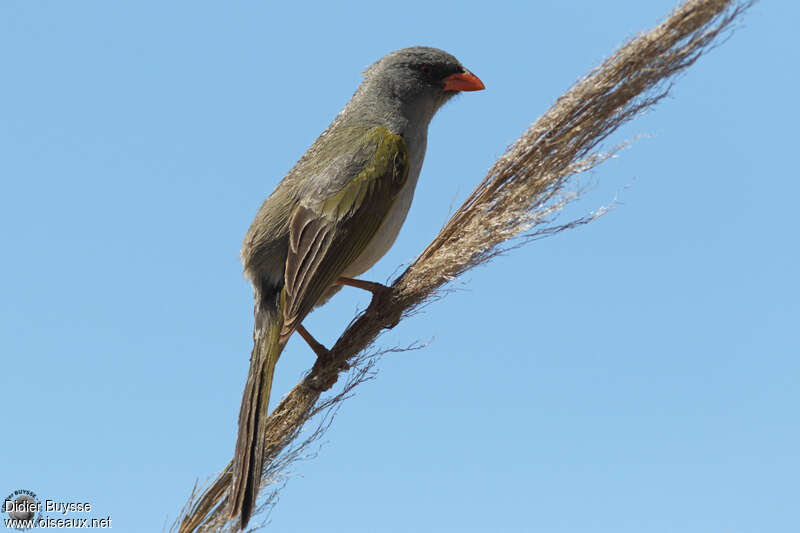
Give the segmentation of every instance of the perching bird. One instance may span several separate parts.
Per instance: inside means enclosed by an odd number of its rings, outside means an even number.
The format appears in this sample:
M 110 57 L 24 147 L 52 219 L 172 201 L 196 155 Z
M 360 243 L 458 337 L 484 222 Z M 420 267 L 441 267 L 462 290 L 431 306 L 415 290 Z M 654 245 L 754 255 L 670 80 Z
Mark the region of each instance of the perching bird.
M 458 92 L 484 90 L 484 84 L 452 55 L 432 47 L 413 47 L 391 52 L 363 71 L 364 79 L 350 101 L 277 186 L 262 205 L 244 239 L 241 255 L 246 276 L 253 283 L 255 299 L 254 345 L 240 412 L 230 497 L 230 518 L 240 517 L 240 527 L 245 528 L 255 505 L 264 461 L 267 409 L 275 365 L 292 332 L 298 331 L 319 356 L 324 350 L 301 325 L 310 310 L 326 301 L 345 284 L 360 286 L 354 279 L 375 264 L 393 244 L 406 217 L 426 152 L 428 125 L 438 109 Z

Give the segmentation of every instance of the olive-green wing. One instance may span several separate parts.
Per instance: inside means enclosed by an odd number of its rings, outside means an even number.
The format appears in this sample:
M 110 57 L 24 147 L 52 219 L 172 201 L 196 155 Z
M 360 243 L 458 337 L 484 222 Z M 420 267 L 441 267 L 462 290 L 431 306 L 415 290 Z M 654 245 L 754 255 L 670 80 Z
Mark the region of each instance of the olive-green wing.
M 286 262 L 283 307 L 284 323 L 280 338 L 287 338 L 313 308 L 326 291 L 349 265 L 362 253 L 375 235 L 389 212 L 406 181 L 408 173 L 408 156 L 406 144 L 402 136 L 393 134 L 386 127 L 375 127 L 367 131 L 350 145 L 345 152 L 327 171 L 333 174 L 316 176 L 307 183 L 319 184 L 317 191 L 324 192 L 323 197 L 302 201 L 293 211 L 289 232 L 289 249 Z M 330 190 L 331 183 L 343 185 Z

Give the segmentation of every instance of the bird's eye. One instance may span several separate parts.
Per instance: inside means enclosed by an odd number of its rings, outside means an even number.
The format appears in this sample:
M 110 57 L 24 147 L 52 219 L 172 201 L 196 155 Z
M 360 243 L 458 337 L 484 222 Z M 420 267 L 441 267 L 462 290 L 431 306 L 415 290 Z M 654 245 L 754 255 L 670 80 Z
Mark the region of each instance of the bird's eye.
M 432 67 L 429 65 L 422 65 L 420 69 L 423 74 L 427 76 L 428 75 L 430 75 L 432 71 Z

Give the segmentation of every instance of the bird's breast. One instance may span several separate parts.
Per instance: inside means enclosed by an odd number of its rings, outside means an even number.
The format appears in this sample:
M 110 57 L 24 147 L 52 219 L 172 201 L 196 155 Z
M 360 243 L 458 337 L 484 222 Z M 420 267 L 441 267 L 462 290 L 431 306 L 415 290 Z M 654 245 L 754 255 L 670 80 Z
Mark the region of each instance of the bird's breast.
M 373 266 L 392 246 L 402 227 L 411 205 L 424 158 L 426 146 L 426 135 L 419 136 L 409 135 L 405 136 L 409 154 L 409 169 L 406 183 L 399 193 L 396 200 L 373 238 L 357 258 L 341 274 L 345 277 L 357 277 Z

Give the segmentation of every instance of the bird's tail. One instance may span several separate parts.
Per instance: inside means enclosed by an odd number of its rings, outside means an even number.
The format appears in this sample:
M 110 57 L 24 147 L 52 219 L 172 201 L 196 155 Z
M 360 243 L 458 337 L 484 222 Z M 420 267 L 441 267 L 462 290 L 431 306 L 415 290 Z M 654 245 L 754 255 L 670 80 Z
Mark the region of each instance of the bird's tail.
M 251 356 L 249 372 L 243 395 L 238 424 L 238 435 L 233 464 L 233 473 L 229 498 L 229 513 L 232 520 L 239 516 L 241 529 L 245 528 L 254 509 L 259 488 L 264 461 L 266 443 L 266 422 L 268 414 L 268 405 L 275 366 L 287 340 L 280 335 L 283 324 L 281 291 L 265 302 L 257 294 L 256 299 L 254 344 Z

